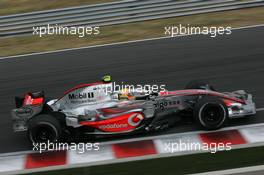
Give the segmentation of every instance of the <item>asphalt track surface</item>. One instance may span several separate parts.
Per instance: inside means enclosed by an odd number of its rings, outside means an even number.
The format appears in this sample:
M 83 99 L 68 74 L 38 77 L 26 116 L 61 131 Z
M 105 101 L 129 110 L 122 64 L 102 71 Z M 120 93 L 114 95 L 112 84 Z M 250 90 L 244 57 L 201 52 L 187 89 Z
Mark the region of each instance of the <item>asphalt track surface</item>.
M 29 150 L 32 149 L 24 133 L 13 133 L 10 111 L 14 106 L 14 101 L 13 97 L 21 95 L 29 91 L 45 90 L 47 96 L 56 98 L 62 95 L 64 91 L 72 87 L 81 83 L 88 83 L 96 81 L 105 74 L 111 74 L 114 81 L 132 84 L 166 84 L 166 88 L 170 90 L 179 89 L 183 88 L 189 81 L 198 79 L 208 81 L 212 84 L 220 91 L 229 91 L 243 89 L 254 95 L 254 99 L 258 108 L 264 107 L 264 48 L 263 50 L 264 27 L 248 28 L 249 29 L 234 30 L 231 35 L 214 38 L 207 36 L 188 36 L 126 44 L 92 48 L 45 54 L 19 57 L 0 60 L 0 153 Z M 248 118 L 230 121 L 228 126 L 258 123 L 264 122 L 264 112 L 258 112 L 256 116 Z M 180 123 L 173 128 L 155 134 L 163 134 L 183 132 L 197 130 L 197 127 L 187 121 Z

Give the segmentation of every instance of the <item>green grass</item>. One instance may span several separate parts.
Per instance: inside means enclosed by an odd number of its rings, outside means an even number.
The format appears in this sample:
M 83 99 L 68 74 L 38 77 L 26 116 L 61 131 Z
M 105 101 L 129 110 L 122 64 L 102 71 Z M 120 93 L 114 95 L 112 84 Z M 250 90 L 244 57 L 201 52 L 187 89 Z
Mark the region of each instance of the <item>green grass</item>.
M 142 39 L 160 37 L 164 36 L 164 27 L 167 26 L 177 25 L 181 24 L 186 26 L 189 24 L 192 26 L 227 26 L 236 27 L 259 24 L 264 24 L 264 7 L 257 7 L 259 8 L 254 8 L 221 12 L 179 17 L 163 19 L 140 22 L 118 25 L 109 26 L 101 27 L 99 35 L 80 38 L 76 36 L 61 35 L 59 36 L 44 36 L 40 38 L 36 35 L 25 36 L 6 38 L 0 38 L 0 57 L 12 55 L 24 54 L 37 52 L 50 51 L 61 49 L 81 47 L 95 45 L 112 43 Z
M 155 159 L 136 161 L 105 165 L 87 167 L 71 169 L 52 171 L 53 172 L 33 173 L 29 175 L 56 175 L 60 174 L 67 175 L 106 175 L 106 174 L 113 175 L 133 175 L 137 174 L 144 175 L 173 175 L 177 174 L 177 175 L 203 172 L 235 168 L 260 165 L 264 164 L 264 147 L 256 147 L 250 148 L 236 149 L 229 151 L 218 152 L 214 154 L 208 153 L 204 153 L 189 155 Z

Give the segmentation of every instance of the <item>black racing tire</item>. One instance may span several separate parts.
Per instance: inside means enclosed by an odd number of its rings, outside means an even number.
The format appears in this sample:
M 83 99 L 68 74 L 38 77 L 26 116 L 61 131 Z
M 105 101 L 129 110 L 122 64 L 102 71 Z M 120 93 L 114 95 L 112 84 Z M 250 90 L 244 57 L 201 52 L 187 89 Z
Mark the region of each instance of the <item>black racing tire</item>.
M 228 118 L 228 110 L 224 102 L 220 99 L 216 97 L 210 96 L 203 96 L 202 98 L 198 100 L 198 101 L 194 107 L 194 116 L 195 120 L 202 129 L 209 130 L 215 130 L 220 128 L 224 126 L 225 123 Z
M 185 89 L 203 89 L 215 91 L 215 88 L 211 85 L 209 83 L 195 80 L 190 82 L 185 86 Z
M 62 130 L 60 122 L 54 116 L 47 114 L 41 114 L 37 116 L 36 116 L 29 121 L 28 128 L 28 136 L 31 142 L 34 143 L 47 143 L 48 141 L 54 143 L 60 141 L 60 140 L 62 137 Z

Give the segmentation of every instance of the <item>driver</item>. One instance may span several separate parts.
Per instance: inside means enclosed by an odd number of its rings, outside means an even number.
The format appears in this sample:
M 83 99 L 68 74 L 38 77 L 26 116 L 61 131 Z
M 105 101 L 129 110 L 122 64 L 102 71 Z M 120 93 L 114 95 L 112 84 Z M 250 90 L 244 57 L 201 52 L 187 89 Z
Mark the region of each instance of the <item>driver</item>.
M 129 91 L 131 90 L 127 88 L 123 88 L 125 89 L 121 89 L 119 92 L 115 93 L 111 93 L 113 94 L 111 95 L 113 99 L 124 100 L 145 100 L 149 98 L 150 96 L 145 94 L 143 95 L 137 95 L 133 92 Z M 106 75 L 102 77 L 102 82 L 105 83 L 112 83 L 112 80 L 110 75 Z
M 125 88 L 126 89 L 122 89 L 118 95 L 118 99 L 121 100 L 135 100 L 136 98 L 130 91 L 129 89 Z

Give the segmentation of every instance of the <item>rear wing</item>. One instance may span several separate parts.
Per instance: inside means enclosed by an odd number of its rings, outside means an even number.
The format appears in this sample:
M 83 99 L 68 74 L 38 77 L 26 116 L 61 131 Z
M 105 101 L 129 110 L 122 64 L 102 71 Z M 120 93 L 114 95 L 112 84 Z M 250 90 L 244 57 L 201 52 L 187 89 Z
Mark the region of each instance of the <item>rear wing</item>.
M 11 112 L 13 124 L 13 130 L 17 132 L 19 131 L 23 131 L 27 130 L 27 123 L 30 119 L 31 118 L 43 111 L 44 102 L 45 100 L 44 93 L 42 90 L 41 92 L 29 93 L 28 93 L 23 97 L 15 97 L 16 109 L 13 109 Z
M 44 91 L 38 91 L 40 92 L 36 92 L 32 93 L 32 92 L 27 93 L 24 97 L 15 97 L 15 102 L 16 108 L 19 108 L 26 105 L 39 105 L 43 104 L 45 100 L 45 96 Z

